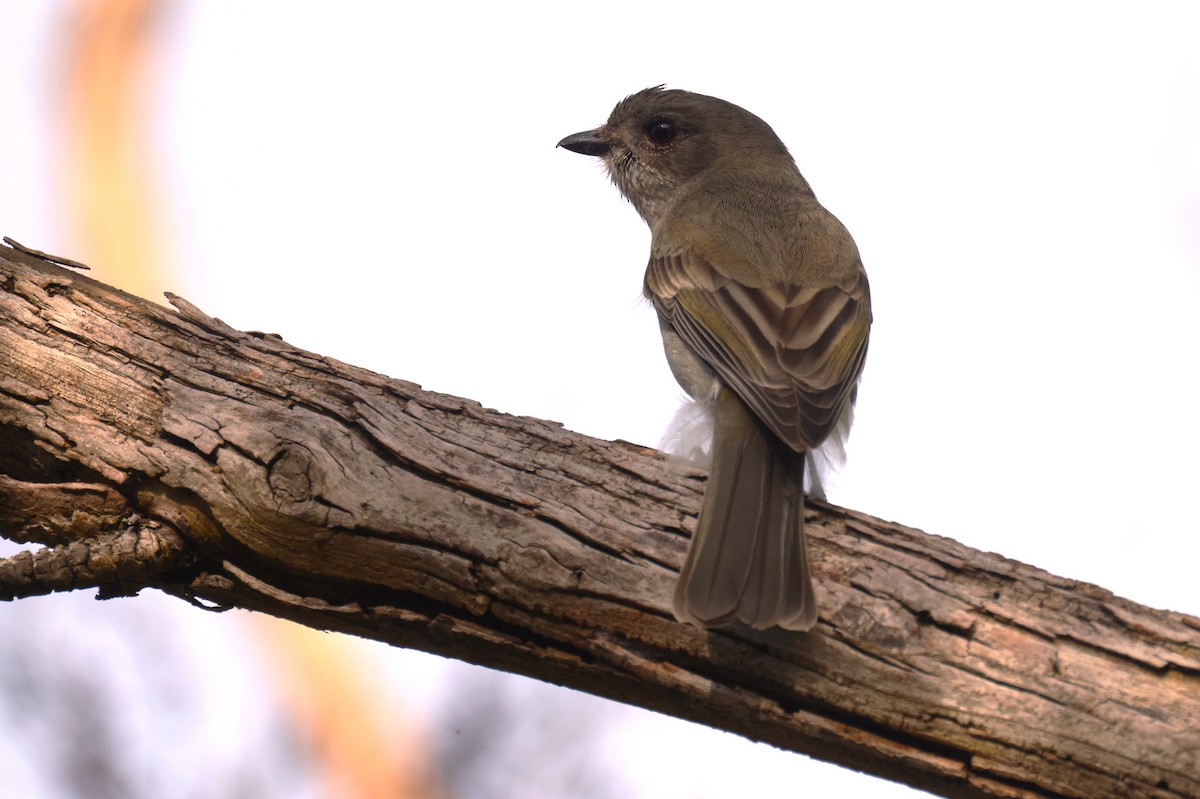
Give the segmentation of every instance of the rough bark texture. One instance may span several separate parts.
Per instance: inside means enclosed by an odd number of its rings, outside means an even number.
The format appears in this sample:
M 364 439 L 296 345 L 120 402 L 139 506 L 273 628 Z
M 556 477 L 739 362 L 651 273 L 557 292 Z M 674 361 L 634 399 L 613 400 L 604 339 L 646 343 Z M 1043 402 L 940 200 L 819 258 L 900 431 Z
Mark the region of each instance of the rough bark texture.
M 1 250 L 0 275 L 0 533 L 49 546 L 0 565 L 0 593 L 13 597 L 93 585 L 113 595 L 153 586 L 193 601 L 251 608 L 319 628 L 348 632 L 528 675 L 690 719 L 951 797 L 1200 797 L 1200 620 L 1143 607 L 1102 590 L 921 532 L 821 503 L 808 510 L 808 529 L 823 618 L 813 633 L 696 630 L 676 623 L 669 613 L 671 587 L 698 509 L 705 476 L 638 445 L 589 439 L 547 421 L 512 417 L 297 349 L 272 336 L 234 331 L 175 297 L 176 314 L 15 251 Z

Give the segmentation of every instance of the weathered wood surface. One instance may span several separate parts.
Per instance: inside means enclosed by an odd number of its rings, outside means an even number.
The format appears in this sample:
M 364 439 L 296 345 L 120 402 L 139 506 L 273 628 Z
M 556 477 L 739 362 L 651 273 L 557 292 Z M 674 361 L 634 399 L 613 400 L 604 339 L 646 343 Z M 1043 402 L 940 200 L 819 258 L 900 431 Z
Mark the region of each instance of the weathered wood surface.
M 699 506 L 704 477 L 638 445 L 589 439 L 542 420 L 512 417 L 297 349 L 275 337 L 233 330 L 175 298 L 177 314 L 15 251 L 0 249 L 0 476 L 0 533 L 53 547 L 0 565 L 0 592 L 10 597 L 95 585 L 114 595 L 148 584 L 198 602 L 249 607 L 311 626 L 347 632 L 528 675 L 662 711 L 952 797 L 1200 797 L 1200 619 L 1148 609 L 1103 590 L 849 510 L 818 503 L 807 515 L 823 620 L 810 635 L 736 628 L 705 633 L 676 623 L 669 613 L 671 587 Z

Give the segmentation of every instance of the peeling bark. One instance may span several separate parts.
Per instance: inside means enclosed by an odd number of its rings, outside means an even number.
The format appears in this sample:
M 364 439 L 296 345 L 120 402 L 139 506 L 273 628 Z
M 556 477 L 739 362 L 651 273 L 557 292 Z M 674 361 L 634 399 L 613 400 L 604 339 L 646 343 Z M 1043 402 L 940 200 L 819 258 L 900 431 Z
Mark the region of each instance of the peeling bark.
M 15 251 L 0 250 L 0 533 L 48 547 L 0 563 L 0 594 L 10 597 L 93 585 L 112 595 L 151 586 L 194 601 L 250 608 L 323 629 L 337 630 L 505 669 L 679 716 L 951 797 L 1200 797 L 1200 619 L 1146 608 L 1100 589 L 849 510 L 814 502 L 806 518 L 823 619 L 812 633 L 696 630 L 676 623 L 669 612 L 671 588 L 698 510 L 705 475 L 634 444 L 594 440 L 538 419 L 512 417 L 297 349 L 273 336 L 235 331 L 175 297 L 173 313 Z

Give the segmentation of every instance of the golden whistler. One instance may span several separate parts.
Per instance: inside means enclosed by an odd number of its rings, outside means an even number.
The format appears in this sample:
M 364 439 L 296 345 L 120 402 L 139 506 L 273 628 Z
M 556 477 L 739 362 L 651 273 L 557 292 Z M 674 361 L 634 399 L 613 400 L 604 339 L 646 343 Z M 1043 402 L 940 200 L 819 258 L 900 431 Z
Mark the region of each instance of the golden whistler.
M 658 87 L 639 92 L 618 103 L 603 127 L 565 137 L 560 147 L 602 158 L 616 186 L 649 225 L 653 237 L 643 291 L 658 313 L 665 351 L 674 376 L 691 398 L 711 411 L 713 427 L 711 468 L 699 521 L 674 594 L 674 613 L 679 619 L 705 628 L 740 621 L 756 628 L 811 629 L 818 617 L 803 533 L 803 502 L 807 472 L 809 494 L 823 495 L 821 473 L 824 464 L 841 462 L 872 320 L 868 282 L 855 243 L 843 225 L 821 206 L 781 140 L 762 119 L 735 105 L 713 97 Z

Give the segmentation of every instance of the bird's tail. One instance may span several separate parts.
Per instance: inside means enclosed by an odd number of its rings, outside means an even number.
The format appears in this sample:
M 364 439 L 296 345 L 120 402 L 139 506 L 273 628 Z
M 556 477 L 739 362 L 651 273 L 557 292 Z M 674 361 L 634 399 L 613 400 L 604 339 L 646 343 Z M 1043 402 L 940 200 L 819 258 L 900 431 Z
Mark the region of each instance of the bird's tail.
M 704 627 L 722 626 L 737 620 L 759 629 L 775 626 L 801 631 L 810 629 L 817 621 L 817 610 L 807 557 L 803 529 L 803 495 L 804 453 L 796 453 L 768 432 L 731 389 L 722 387 L 716 400 L 712 466 L 697 527 L 675 591 L 673 609 L 677 619 Z

